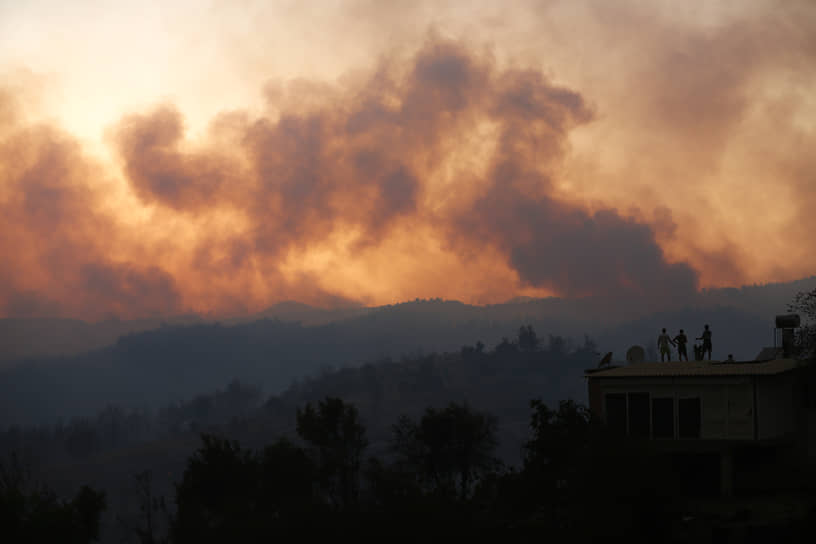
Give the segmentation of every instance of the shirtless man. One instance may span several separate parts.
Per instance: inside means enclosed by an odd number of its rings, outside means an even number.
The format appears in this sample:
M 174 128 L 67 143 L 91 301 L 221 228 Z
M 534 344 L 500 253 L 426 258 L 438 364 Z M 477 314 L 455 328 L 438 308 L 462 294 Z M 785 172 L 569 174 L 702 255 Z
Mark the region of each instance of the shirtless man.
M 671 338 L 666 332 L 666 328 L 662 328 L 662 334 L 658 338 L 658 346 L 661 356 L 661 362 L 663 362 L 667 359 L 671 362 L 671 350 L 669 346 L 674 344 L 674 342 Z

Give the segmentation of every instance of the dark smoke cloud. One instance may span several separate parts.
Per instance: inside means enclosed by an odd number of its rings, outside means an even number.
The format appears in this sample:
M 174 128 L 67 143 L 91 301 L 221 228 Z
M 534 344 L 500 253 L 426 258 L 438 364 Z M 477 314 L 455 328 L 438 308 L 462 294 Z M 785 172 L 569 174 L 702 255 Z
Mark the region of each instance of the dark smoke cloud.
M 697 290 L 697 273 L 684 263 L 669 264 L 649 227 L 622 217 L 616 210 L 605 209 L 590 213 L 547 197 L 531 198 L 506 183 L 497 185 L 474 206 L 473 214 L 478 220 L 464 219 L 462 226 L 505 249 L 510 262 L 524 284 L 548 287 L 568 296 L 613 295 L 639 298 L 644 297 L 654 302 L 687 298 Z
M 215 150 L 204 153 L 188 154 L 179 149 L 184 137 L 183 121 L 180 112 L 168 106 L 160 108 L 148 115 L 133 115 L 122 120 L 118 134 L 119 151 L 125 163 L 125 170 L 131 183 L 138 195 L 148 202 L 157 202 L 178 209 L 196 208 L 220 204 L 240 180 L 233 177 L 237 167 Z
M 149 315 L 155 311 L 154 301 L 161 300 L 165 308 L 181 308 L 181 299 L 174 278 L 163 270 L 154 266 L 139 267 L 132 263 L 90 263 L 82 266 L 80 273 L 80 282 L 78 286 L 82 293 L 88 308 L 107 308 L 117 315 L 133 314 L 138 315 Z

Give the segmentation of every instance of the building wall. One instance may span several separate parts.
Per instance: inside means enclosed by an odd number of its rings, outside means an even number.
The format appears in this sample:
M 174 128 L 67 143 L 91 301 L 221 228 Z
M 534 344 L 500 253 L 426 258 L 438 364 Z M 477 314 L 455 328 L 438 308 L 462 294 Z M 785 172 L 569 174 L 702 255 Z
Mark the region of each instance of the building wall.
M 754 390 L 752 378 L 742 378 L 739 383 L 733 383 L 728 385 L 726 393 L 727 413 L 726 431 L 724 437 L 731 439 L 742 439 L 749 440 L 754 439 L 756 408 L 754 404 Z
M 700 439 L 741 439 L 750 440 L 754 438 L 754 404 L 753 383 L 749 377 L 718 377 L 714 379 L 686 378 L 614 379 L 605 380 L 597 379 L 589 387 L 591 400 L 596 399 L 594 404 L 602 406 L 598 413 L 603 413 L 605 395 L 611 393 L 649 393 L 650 399 L 661 398 L 670 398 L 674 399 L 675 434 L 679 426 L 678 415 L 678 400 L 686 398 L 699 398 L 701 412 Z M 782 395 L 782 390 L 769 390 L 769 395 Z M 768 417 L 785 417 L 775 414 L 769 414 Z
M 686 393 L 690 395 L 697 393 L 701 395 L 702 409 L 702 419 L 701 438 L 710 439 L 719 439 L 727 437 L 728 429 L 728 392 L 729 388 L 738 387 L 738 385 L 730 384 L 708 384 L 695 387 L 690 387 L 686 389 Z
M 599 380 L 594 380 L 590 379 L 588 382 L 588 394 L 590 411 L 594 417 L 603 420 L 604 400 Z
M 811 460 L 814 472 L 814 477 L 816 477 L 816 365 L 811 365 L 802 372 L 801 381 L 802 388 L 801 392 L 802 420 L 802 428 L 804 435 L 804 441 L 807 457 Z
M 758 438 L 763 439 L 774 438 L 792 433 L 796 430 L 796 416 L 794 404 L 796 399 L 794 373 L 782 374 L 782 375 L 762 377 L 756 383 L 757 398 Z

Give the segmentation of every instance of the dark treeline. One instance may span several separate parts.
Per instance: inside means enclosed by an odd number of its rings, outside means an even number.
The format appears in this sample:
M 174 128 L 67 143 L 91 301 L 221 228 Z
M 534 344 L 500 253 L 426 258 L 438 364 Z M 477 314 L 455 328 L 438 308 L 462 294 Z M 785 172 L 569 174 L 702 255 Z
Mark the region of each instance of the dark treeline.
M 619 439 L 593 418 L 584 406 L 568 399 L 552 407 L 538 399 L 529 402 L 529 427 L 520 465 L 508 467 L 496 456 L 496 418 L 463 402 L 427 408 L 417 417 L 401 416 L 391 425 L 387 449 L 378 455 L 370 455 L 367 432 L 354 405 L 329 396 L 295 412 L 298 443 L 282 437 L 254 450 L 224 437 L 204 434 L 198 450 L 189 458 L 180 483 L 175 488 L 176 513 L 164 512 L 167 521 L 165 538 L 171 542 L 267 542 L 279 538 L 353 538 L 358 541 L 435 542 L 539 542 L 543 538 L 555 541 L 700 542 L 727 541 L 735 522 L 745 522 L 756 514 L 745 510 L 732 515 L 697 509 L 701 500 L 717 497 L 717 485 L 706 485 L 709 477 L 695 462 L 658 454 L 641 442 Z M 816 527 L 816 488 L 813 482 L 802 482 L 807 511 L 797 516 L 769 519 L 760 515 L 743 535 L 749 541 L 812 542 Z
M 360 361 L 373 361 L 388 357 L 415 357 L 422 354 L 453 350 L 477 337 L 493 343 L 515 331 L 510 323 L 474 322 L 452 322 L 445 315 L 446 308 L 455 313 L 463 305 L 439 301 L 414 303 L 349 321 L 309 327 L 298 323 L 264 320 L 230 326 L 219 324 L 174 326 L 123 336 L 113 346 L 81 355 L 24 362 L 0 372 L 0 424 L 55 421 L 61 414 L 90 415 L 112 402 L 125 406 L 155 409 L 163 404 L 216 388 L 234 379 L 259 385 L 271 393 L 281 392 L 293 381 L 332 365 L 338 367 L 359 365 Z
M 103 542 L 267 541 L 286 534 L 293 537 L 350 535 L 360 539 L 428 541 L 497 538 L 532 541 L 545 534 L 558 540 L 588 541 L 626 536 L 628 540 L 684 541 L 712 528 L 708 521 L 688 523 L 686 497 L 711 491 L 700 468 L 654 457 L 635 443 L 615 440 L 591 419 L 581 400 L 585 395 L 582 370 L 597 365 L 598 352 L 589 338 L 577 343 L 554 335 L 541 339 L 530 325 L 488 350 L 480 341 L 452 353 L 432 354 L 337 369 L 326 368 L 264 400 L 260 388 L 233 380 L 225 389 L 166 404 L 153 412 L 110 405 L 92 417 L 75 418 L 52 425 L 8 427 L 0 433 L 0 454 L 5 468 L 24 460 L 26 469 L 49 487 L 5 485 L 1 492 L 6 520 L 22 534 L 36 526 L 71 527 L 76 541 L 87 541 L 98 530 Z M 776 529 L 798 533 L 813 527 L 786 525 Z
M 82 544 L 97 540 L 100 535 L 100 514 L 107 507 L 105 494 L 83 485 L 70 500 L 59 499 L 57 494 L 47 486 L 33 479 L 28 468 L 15 453 L 0 462 L 0 534 L 5 542 L 21 543 L 62 542 L 70 544 Z
M 559 337 L 538 338 L 530 327 L 523 327 L 516 337 L 503 339 L 494 349 L 488 349 L 480 342 L 465 346 L 455 353 L 432 354 L 393 361 L 387 359 L 356 367 L 324 368 L 310 377 L 296 381 L 283 393 L 263 399 L 260 388 L 233 381 L 225 389 L 166 404 L 155 410 L 130 409 L 112 403 L 92 416 L 70 418 L 52 425 L 11 425 L 0 432 L 0 454 L 7 456 L 17 451 L 40 477 L 51 483 L 62 496 L 71 496 L 79 486 L 87 483 L 106 492 L 110 506 L 103 516 L 104 534 L 119 534 L 124 526 L 133 526 L 139 514 L 140 483 L 133 477 L 148 470 L 153 473 L 151 484 L 154 492 L 169 497 L 201 432 L 237 439 L 250 448 L 263 448 L 274 435 L 298 441 L 294 416 L 298 408 L 332 395 L 355 405 L 366 428 L 369 454 L 377 455 L 388 451 L 392 426 L 403 414 L 417 419 L 428 406 L 444 407 L 451 401 L 464 402 L 495 417 L 499 448 L 495 454 L 505 462 L 518 464 L 529 418 L 525 399 L 543 397 L 550 403 L 563 396 L 584 397 L 581 371 L 597 361 L 595 346 L 588 340 L 578 343 Z
M 188 401 L 169 403 L 155 412 L 140 410 L 126 409 L 114 404 L 109 405 L 92 417 L 76 417 L 50 425 L 26 426 L 12 425 L 0 432 L 0 450 L 8 455 L 12 452 L 22 452 L 26 458 L 40 466 L 86 458 L 91 455 L 126 447 L 150 440 L 159 439 L 215 426 L 228 424 L 250 414 L 262 402 L 260 389 L 234 381 L 223 390 L 218 390 L 211 394 L 198 395 Z
M 269 429 L 292 434 L 291 416 L 299 405 L 328 396 L 339 396 L 358 406 L 374 440 L 384 440 L 391 422 L 404 413 L 416 415 L 427 406 L 441 404 L 453 399 L 465 400 L 498 416 L 502 424 L 502 432 L 515 432 L 518 445 L 525 430 L 527 415 L 518 398 L 542 397 L 552 402 L 561 397 L 583 398 L 585 392 L 580 377 L 583 369 L 594 364 L 597 358 L 594 344 L 587 339 L 579 345 L 565 338 L 551 336 L 543 342 L 529 326 L 520 328 L 518 336 L 512 339 L 505 338 L 491 351 L 480 342 L 464 346 L 456 353 L 431 354 L 395 361 L 386 359 L 356 367 L 324 368 L 312 376 L 296 380 L 283 392 L 264 401 L 259 387 L 234 380 L 224 389 L 165 404 L 155 410 L 127 408 L 117 404 L 109 404 L 93 416 L 74 417 L 48 425 L 10 425 L 0 432 L 0 452 L 23 451 L 37 464 L 45 466 L 79 459 L 151 440 L 169 439 L 205 431 L 226 432 L 250 442 L 263 440 Z
M 618 439 L 592 418 L 585 407 L 568 399 L 554 408 L 537 399 L 528 403 L 529 430 L 519 467 L 507 467 L 496 455 L 496 418 L 463 402 L 427 408 L 417 417 L 403 415 L 391 424 L 387 449 L 377 455 L 370 455 L 368 435 L 355 405 L 330 396 L 295 410 L 295 439 L 270 436 L 263 446 L 254 449 L 217 433 L 204 433 L 168 497 L 155 493 L 149 471 L 138 475 L 140 513 L 122 526 L 127 540 L 143 543 L 268 542 L 283 539 L 352 538 L 358 541 L 430 542 L 475 541 L 535 542 L 545 536 L 556 541 L 591 542 L 623 539 L 630 542 L 672 542 L 709 541 L 725 520 L 697 519 L 688 516 L 689 505 L 700 496 L 697 470 L 651 454 L 642 444 Z M 14 541 L 34 540 L 59 528 L 71 528 L 71 542 L 91 542 L 95 537 L 105 496 L 84 487 L 73 501 L 52 501 L 54 508 L 42 510 L 37 493 L 26 495 L 6 486 L 0 489 L 0 511 Z M 776 541 L 811 542 L 816 518 L 806 516 L 796 521 L 784 520 L 760 526 L 758 535 L 773 534 Z M 811 487 L 810 514 L 816 510 Z
M 584 407 L 571 401 L 561 402 L 555 411 L 541 401 L 533 401 L 530 431 L 520 468 L 506 468 L 495 455 L 497 440 L 495 418 L 462 402 L 428 408 L 418 417 L 401 416 L 391 425 L 387 451 L 377 456 L 368 456 L 368 438 L 355 405 L 328 396 L 295 412 L 298 443 L 281 438 L 257 449 L 245 448 L 239 442 L 205 434 L 197 451 L 191 456 L 175 493 L 176 512 L 168 515 L 168 536 L 172 542 L 264 542 L 283 537 L 312 538 L 351 537 L 364 541 L 432 542 L 476 540 L 532 541 L 540 539 L 543 531 L 550 537 L 584 541 L 625 536 L 630 540 L 659 540 L 672 534 L 670 498 L 661 494 L 647 459 L 635 450 L 608 438 L 603 429 L 593 423 Z M 608 463 L 615 463 L 615 470 L 608 470 Z

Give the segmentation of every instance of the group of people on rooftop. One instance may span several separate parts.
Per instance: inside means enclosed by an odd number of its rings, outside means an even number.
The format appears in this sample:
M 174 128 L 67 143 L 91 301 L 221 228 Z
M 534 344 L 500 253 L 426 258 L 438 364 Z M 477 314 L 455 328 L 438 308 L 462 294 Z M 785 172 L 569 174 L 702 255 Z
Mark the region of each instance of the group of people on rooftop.
M 658 338 L 658 347 L 661 357 L 661 362 L 671 361 L 671 346 L 676 346 L 678 353 L 678 358 L 681 362 L 684 358 L 688 361 L 686 346 L 688 339 L 682 328 L 674 338 L 671 338 L 664 327 Z M 709 361 L 711 360 L 712 346 L 712 333 L 707 323 L 701 336 L 695 340 L 702 340 L 702 346 L 694 344 L 695 360 L 703 360 L 707 352 Z

